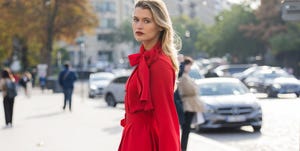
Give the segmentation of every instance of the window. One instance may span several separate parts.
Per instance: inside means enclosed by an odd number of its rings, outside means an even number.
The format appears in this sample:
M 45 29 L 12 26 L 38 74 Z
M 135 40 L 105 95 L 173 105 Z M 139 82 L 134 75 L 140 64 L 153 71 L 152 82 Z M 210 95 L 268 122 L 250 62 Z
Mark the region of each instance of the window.
M 97 5 L 96 4 L 96 8 L 97 12 L 104 12 L 102 13 L 106 12 L 110 12 L 112 13 L 116 12 L 116 6 L 115 2 L 106 1 L 101 3 Z
M 128 76 L 123 76 L 125 77 L 120 77 L 114 80 L 113 82 L 116 83 L 125 84 L 128 78 Z
M 109 29 L 114 28 L 116 27 L 116 22 L 114 18 L 105 18 L 101 19 L 101 22 L 100 27 L 103 28 L 111 28 Z

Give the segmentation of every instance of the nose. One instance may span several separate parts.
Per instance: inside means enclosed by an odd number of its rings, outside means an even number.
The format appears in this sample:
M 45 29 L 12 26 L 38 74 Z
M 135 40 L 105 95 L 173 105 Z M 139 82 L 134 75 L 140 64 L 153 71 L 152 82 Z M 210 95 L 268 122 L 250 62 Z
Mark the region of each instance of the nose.
M 143 28 L 143 23 L 140 21 L 139 21 L 135 23 L 136 28 L 141 29 Z

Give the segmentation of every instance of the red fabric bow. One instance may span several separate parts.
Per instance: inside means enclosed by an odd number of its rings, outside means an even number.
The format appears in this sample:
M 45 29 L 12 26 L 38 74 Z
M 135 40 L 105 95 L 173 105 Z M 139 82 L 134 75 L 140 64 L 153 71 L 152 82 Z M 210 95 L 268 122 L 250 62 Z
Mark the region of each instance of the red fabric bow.
M 152 63 L 156 60 L 158 56 L 157 54 L 160 52 L 161 52 L 161 48 L 160 43 L 158 43 L 150 50 L 145 50 L 143 45 L 141 45 L 139 53 L 133 54 L 128 56 L 130 65 L 133 66 L 137 65 L 136 70 L 137 70 L 138 78 L 139 85 L 141 86 L 140 96 L 140 100 L 145 106 L 144 105 L 144 110 L 149 110 L 153 109 L 153 106 L 150 93 L 150 75 L 149 68 Z

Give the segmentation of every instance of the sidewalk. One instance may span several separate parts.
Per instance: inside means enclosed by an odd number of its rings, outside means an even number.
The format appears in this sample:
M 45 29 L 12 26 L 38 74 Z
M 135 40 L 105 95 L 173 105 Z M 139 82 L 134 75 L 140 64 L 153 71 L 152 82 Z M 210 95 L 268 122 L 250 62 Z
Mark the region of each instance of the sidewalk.
M 124 111 L 124 105 L 118 105 L 117 108 L 108 108 L 102 99 L 95 99 L 91 100 L 87 98 L 83 98 L 79 90 L 75 91 L 73 99 L 73 111 L 71 112 L 62 110 L 63 96 L 60 92 L 55 94 L 48 92 L 42 94 L 40 90 L 34 89 L 30 98 L 26 97 L 21 93 L 16 99 L 14 111 L 14 127 L 10 129 L 3 129 L 4 123 L 4 114 L 2 104 L 0 107 L 0 150 L 3 151 L 116 151 L 120 140 L 122 129 L 119 125 L 119 121 L 123 117 Z M 237 150 L 210 139 L 208 139 L 197 134 L 191 133 L 188 146 L 188 151 L 237 151 Z

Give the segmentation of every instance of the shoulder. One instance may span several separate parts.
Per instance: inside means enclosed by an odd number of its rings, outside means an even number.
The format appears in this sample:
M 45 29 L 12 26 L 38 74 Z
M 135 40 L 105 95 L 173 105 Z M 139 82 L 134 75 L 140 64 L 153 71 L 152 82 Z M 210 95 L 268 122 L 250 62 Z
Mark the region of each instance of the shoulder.
M 165 68 L 169 68 L 173 70 L 172 62 L 171 61 L 170 57 L 166 56 L 168 55 L 163 54 L 159 54 L 156 60 L 152 65 L 152 66 L 156 67 L 160 67 L 160 68 L 164 67 Z

